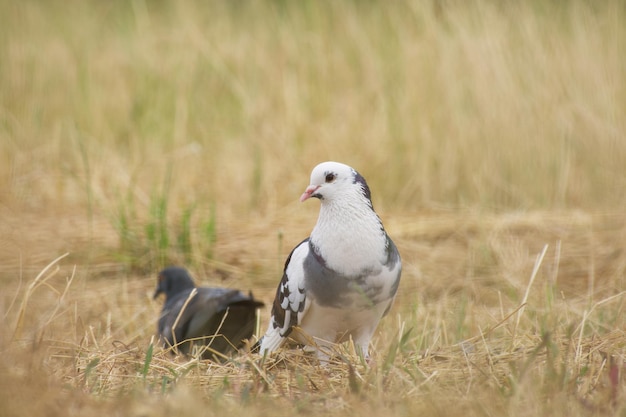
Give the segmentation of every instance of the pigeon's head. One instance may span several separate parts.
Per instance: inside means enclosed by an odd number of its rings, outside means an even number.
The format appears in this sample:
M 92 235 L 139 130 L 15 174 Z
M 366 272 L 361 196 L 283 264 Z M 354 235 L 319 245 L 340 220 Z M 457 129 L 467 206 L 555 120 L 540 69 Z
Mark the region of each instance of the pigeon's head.
M 314 168 L 311 174 L 310 184 L 300 198 L 301 203 L 302 202 L 312 197 L 317 198 L 323 201 L 329 201 L 349 195 L 360 195 L 366 198 L 371 206 L 371 197 L 369 188 L 364 178 L 355 170 L 349 166 L 341 163 L 329 161 L 321 163 Z
M 172 266 L 164 269 L 158 275 L 157 287 L 153 297 L 155 299 L 161 294 L 165 294 L 166 299 L 182 291 L 195 287 L 193 280 L 186 269 L 181 267 Z

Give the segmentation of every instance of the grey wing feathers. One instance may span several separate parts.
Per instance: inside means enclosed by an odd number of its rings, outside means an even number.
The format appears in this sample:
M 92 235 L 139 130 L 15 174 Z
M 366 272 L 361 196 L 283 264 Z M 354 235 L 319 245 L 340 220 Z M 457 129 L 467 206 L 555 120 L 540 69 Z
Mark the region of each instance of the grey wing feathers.
M 308 306 L 304 285 L 303 266 L 303 260 L 308 252 L 308 237 L 294 248 L 286 260 L 282 278 L 278 286 L 273 304 L 271 318 L 268 330 L 261 342 L 261 351 L 273 351 L 282 345 L 293 329 L 293 327 L 298 325 Z
M 163 310 L 159 323 L 159 331 L 168 346 L 178 345 L 177 348 L 183 353 L 190 353 L 191 343 L 180 343 L 186 340 L 191 340 L 194 344 L 209 345 L 212 349 L 222 353 L 226 353 L 241 346 L 243 340 L 251 337 L 254 331 L 256 320 L 256 310 L 264 304 L 258 301 L 251 296 L 247 296 L 237 290 L 232 290 L 221 288 L 207 288 L 201 287 L 180 294 L 167 302 Z M 211 357 L 210 350 L 204 357 Z

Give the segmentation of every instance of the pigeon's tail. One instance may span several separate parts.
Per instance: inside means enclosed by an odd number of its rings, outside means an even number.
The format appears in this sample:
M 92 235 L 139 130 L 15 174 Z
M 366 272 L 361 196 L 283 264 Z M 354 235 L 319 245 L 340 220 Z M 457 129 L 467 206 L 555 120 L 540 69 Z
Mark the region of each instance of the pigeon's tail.
M 259 353 L 263 355 L 266 352 L 270 353 L 276 351 L 284 343 L 285 339 L 282 335 L 281 337 L 279 330 L 276 328 L 270 327 L 266 334 L 259 340 Z
M 221 334 L 225 340 L 216 339 L 213 343 L 214 347 L 220 347 L 223 343 L 225 349 L 229 346 L 239 349 L 245 345 L 244 341 L 252 338 L 254 334 L 257 323 L 257 310 L 265 305 L 261 302 L 253 299 L 244 298 L 239 300 L 228 302 L 223 308 L 219 317 L 219 324 L 215 323 L 216 325 L 212 332 Z

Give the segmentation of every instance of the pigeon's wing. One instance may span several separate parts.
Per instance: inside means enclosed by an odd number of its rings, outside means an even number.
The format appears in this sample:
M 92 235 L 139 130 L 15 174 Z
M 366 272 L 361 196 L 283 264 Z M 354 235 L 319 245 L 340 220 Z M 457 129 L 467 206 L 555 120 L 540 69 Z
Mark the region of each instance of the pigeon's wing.
M 234 347 L 241 347 L 242 340 L 252 336 L 256 322 L 256 310 L 264 304 L 234 289 L 198 287 L 181 293 L 166 302 L 159 320 L 159 332 L 165 346 L 176 346 L 181 353 L 189 353 L 191 349 L 191 344 L 208 345 L 211 349 L 204 355 L 211 358 L 213 350 L 226 354 Z M 180 343 L 188 340 L 192 342 L 186 343 Z
M 256 300 L 251 295 L 247 296 L 240 292 L 221 306 L 220 321 L 217 327 L 217 331 L 222 337 L 215 340 L 214 348 L 224 352 L 234 348 L 238 349 L 244 346 L 245 340 L 250 340 L 255 333 L 257 322 L 258 309 L 265 304 Z
M 387 241 L 386 250 L 386 259 L 383 266 L 389 272 L 389 281 L 390 285 L 388 295 L 390 300 L 388 305 L 383 313 L 383 317 L 388 313 L 393 303 L 399 286 L 402 270 L 402 264 L 399 251 L 389 236 L 386 236 Z
M 198 287 L 196 290 L 196 295 L 189 303 L 183 314 L 187 319 L 188 322 L 186 326 L 184 335 L 186 339 L 196 338 L 213 334 L 212 329 L 208 325 L 219 315 L 221 307 L 225 299 L 227 299 L 238 293 L 237 290 L 222 288 L 216 288 Z
M 159 333 L 166 346 L 174 346 L 179 344 L 184 340 L 188 339 L 188 329 L 191 320 L 200 307 L 204 308 L 204 314 L 215 314 L 217 303 L 213 304 L 213 313 L 210 312 L 210 307 L 198 302 L 198 292 L 196 288 L 192 288 L 181 292 L 170 299 L 168 299 L 164 306 L 159 319 L 158 326 Z
M 310 305 L 310 300 L 307 300 L 305 288 L 305 279 L 304 262 L 310 250 L 307 238 L 293 249 L 286 261 L 283 276 L 277 289 L 275 298 L 273 303 L 272 312 L 268 329 L 261 342 L 260 351 L 262 353 L 266 351 L 271 352 L 279 348 L 285 341 L 295 326 L 297 326 L 305 315 Z
M 234 348 L 242 347 L 242 341 L 249 338 L 253 335 L 256 322 L 257 309 L 264 305 L 252 297 L 248 296 L 237 290 L 217 288 L 198 288 L 198 296 L 197 303 L 202 307 L 196 309 L 186 330 L 186 339 L 204 339 L 201 343 L 208 345 L 213 350 L 226 353 Z

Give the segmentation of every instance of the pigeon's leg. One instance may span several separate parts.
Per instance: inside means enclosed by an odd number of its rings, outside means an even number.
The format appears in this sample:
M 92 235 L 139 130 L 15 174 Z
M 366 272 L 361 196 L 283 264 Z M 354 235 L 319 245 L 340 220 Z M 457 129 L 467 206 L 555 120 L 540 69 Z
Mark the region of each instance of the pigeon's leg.
M 353 336 L 353 341 L 355 348 L 357 354 L 362 356 L 368 363 L 370 362 L 369 347 L 370 342 L 372 338 L 376 327 L 374 326 L 370 326 L 363 328 Z
M 367 360 L 369 360 L 369 352 L 368 347 L 369 349 L 369 340 L 367 343 L 363 344 L 356 344 L 355 347 L 357 351 L 357 354 L 360 355 Z
M 330 358 L 335 355 L 334 344 L 324 339 L 314 338 L 312 345 L 306 346 L 310 350 L 315 350 L 316 356 L 320 363 L 321 364 L 327 366 L 330 362 Z
M 327 366 L 330 364 L 330 360 L 332 353 L 332 352 L 329 346 L 318 346 L 317 350 L 316 351 L 316 356 L 318 360 L 322 366 Z

